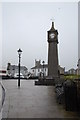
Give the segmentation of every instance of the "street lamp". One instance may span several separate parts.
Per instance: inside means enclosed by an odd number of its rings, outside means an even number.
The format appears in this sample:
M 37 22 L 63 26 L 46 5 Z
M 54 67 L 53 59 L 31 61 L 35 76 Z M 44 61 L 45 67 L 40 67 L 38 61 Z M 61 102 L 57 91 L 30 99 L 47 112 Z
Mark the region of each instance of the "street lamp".
M 42 61 L 43 65 L 43 80 L 44 78 L 44 65 L 45 61 Z
M 20 61 L 22 50 L 20 49 L 16 52 L 18 52 L 19 58 L 19 70 L 18 68 L 19 72 L 19 76 L 18 83 L 18 87 L 20 87 Z

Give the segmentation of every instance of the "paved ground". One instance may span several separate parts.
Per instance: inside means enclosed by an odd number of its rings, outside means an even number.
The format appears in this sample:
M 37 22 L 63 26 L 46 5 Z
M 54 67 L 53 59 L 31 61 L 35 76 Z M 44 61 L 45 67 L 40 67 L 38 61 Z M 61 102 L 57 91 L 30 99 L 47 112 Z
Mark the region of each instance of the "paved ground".
M 55 97 L 54 86 L 34 86 L 34 81 L 32 80 L 21 80 L 21 86 L 20 90 L 17 86 L 17 80 L 5 80 L 4 79 L 3 84 L 6 90 L 6 95 L 5 102 L 3 108 L 3 115 L 2 113 L 3 118 L 66 118 L 70 117 L 75 118 L 77 117 L 77 114 L 72 112 L 69 112 L 65 111 L 64 107 L 61 105 L 57 104 Z
M 0 81 L 0 120 L 2 116 L 1 107 L 2 109 L 2 91 L 1 80 Z
M 0 110 L 1 112 L 2 100 L 2 87 L 0 82 Z
M 0 77 L 0 120 L 1 120 L 2 116 L 2 109 L 5 97 L 5 89 L 3 87 L 2 83 L 2 79 Z

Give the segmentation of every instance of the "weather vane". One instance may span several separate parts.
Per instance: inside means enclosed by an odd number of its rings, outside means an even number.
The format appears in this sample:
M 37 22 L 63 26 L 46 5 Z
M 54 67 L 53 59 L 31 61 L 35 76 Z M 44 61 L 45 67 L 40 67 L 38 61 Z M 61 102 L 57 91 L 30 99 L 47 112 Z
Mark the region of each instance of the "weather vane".
M 53 22 L 54 22 L 54 18 L 49 19 Z

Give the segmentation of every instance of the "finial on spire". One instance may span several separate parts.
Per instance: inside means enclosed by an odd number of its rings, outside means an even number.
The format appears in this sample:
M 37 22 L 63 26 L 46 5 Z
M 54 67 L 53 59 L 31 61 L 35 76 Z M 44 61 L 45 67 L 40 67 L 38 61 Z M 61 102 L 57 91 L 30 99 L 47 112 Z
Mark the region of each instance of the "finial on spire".
M 52 22 L 52 28 L 54 28 L 54 22 Z
M 51 19 L 52 23 L 52 28 L 50 29 L 54 29 L 54 18 Z
M 55 21 L 54 18 L 49 19 L 53 22 Z

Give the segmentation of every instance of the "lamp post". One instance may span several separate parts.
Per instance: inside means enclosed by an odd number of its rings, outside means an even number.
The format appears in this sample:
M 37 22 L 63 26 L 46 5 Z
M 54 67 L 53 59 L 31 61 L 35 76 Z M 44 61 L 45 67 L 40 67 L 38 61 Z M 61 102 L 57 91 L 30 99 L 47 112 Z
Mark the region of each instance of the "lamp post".
M 19 69 L 19 74 L 18 83 L 18 87 L 20 87 L 20 61 L 22 50 L 20 49 L 16 52 L 18 52 L 19 58 L 19 67 L 18 71 Z
M 44 65 L 45 61 L 42 61 L 43 65 L 43 80 L 44 78 Z

